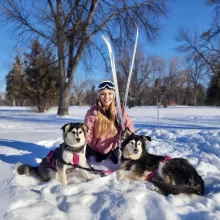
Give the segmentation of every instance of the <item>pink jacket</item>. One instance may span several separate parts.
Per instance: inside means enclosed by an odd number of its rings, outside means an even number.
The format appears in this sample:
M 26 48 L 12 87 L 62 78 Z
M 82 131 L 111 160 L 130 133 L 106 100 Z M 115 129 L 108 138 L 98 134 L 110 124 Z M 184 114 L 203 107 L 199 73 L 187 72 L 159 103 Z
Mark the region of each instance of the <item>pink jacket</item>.
M 88 127 L 88 132 L 87 143 L 89 146 L 90 147 L 96 151 L 103 154 L 107 154 L 110 151 L 118 147 L 119 145 L 120 134 L 120 130 L 118 127 L 118 133 L 114 136 L 109 138 L 108 131 L 105 136 L 96 137 L 95 133 L 94 135 L 95 130 L 95 126 L 97 126 L 98 114 L 98 108 L 96 104 L 95 104 L 87 111 L 84 122 Z M 125 129 L 126 128 L 128 127 L 133 133 L 134 131 L 134 126 L 130 118 L 125 111 L 123 118 L 124 120 Z M 116 109 L 116 113 L 117 115 L 117 111 Z

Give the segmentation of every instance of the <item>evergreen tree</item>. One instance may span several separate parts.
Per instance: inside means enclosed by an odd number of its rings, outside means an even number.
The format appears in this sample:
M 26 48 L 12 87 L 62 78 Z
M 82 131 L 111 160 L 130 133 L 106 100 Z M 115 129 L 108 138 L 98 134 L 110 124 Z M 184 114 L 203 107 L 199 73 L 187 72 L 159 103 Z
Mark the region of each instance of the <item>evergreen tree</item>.
M 206 99 L 205 103 L 208 105 L 211 105 L 220 106 L 220 73 L 219 71 L 218 75 L 213 75 L 210 82 L 209 86 L 206 93 Z
M 27 90 L 29 99 L 31 105 L 37 106 L 39 112 L 44 112 L 50 107 L 58 104 L 59 91 L 58 74 L 58 69 L 55 63 L 55 58 L 52 53 L 52 51 L 48 48 L 43 48 L 40 44 L 38 40 L 34 40 L 31 49 L 30 53 L 25 54 L 25 58 L 26 68 L 25 70 L 27 78 Z
M 12 69 L 6 76 L 6 98 L 11 104 L 16 105 L 24 105 L 25 103 L 25 96 L 24 91 L 25 77 L 23 67 L 21 63 L 21 60 L 19 56 L 16 56 L 15 61 L 15 62 Z

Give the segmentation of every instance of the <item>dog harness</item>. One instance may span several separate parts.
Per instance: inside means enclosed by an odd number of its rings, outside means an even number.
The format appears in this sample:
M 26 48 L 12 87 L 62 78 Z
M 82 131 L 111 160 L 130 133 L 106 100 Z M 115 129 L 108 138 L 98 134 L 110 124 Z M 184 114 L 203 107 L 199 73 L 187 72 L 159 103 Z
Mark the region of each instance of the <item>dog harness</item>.
M 94 168 L 90 166 L 90 168 L 86 168 L 79 165 L 78 166 L 79 160 L 79 155 L 77 154 L 73 154 L 73 164 L 66 163 L 59 154 L 59 153 L 56 152 L 57 149 L 53 150 L 51 150 L 48 154 L 46 158 L 50 162 L 50 166 L 55 170 L 56 170 L 55 167 L 55 159 L 54 159 L 57 155 L 54 154 L 58 154 L 63 164 L 65 164 L 73 166 L 73 168 L 78 168 L 89 171 L 89 172 L 93 172 L 95 174 L 100 174 L 102 178 L 103 177 L 106 176 L 106 175 L 111 173 L 115 171 L 111 170 L 100 170 L 94 169 Z
M 55 162 L 54 155 L 56 151 L 56 148 L 55 150 L 51 150 L 47 156 L 48 161 L 50 161 L 50 164 L 53 169 L 55 169 Z M 78 165 L 79 161 L 79 155 L 77 154 L 73 154 L 73 163 L 74 165 Z M 67 163 L 61 158 L 62 159 L 61 161 L 65 164 Z
M 151 173 L 147 176 L 145 180 L 150 182 L 157 174 L 158 168 L 156 169 Z M 162 162 L 165 163 L 171 159 L 171 157 L 167 155 L 166 155 L 163 160 Z

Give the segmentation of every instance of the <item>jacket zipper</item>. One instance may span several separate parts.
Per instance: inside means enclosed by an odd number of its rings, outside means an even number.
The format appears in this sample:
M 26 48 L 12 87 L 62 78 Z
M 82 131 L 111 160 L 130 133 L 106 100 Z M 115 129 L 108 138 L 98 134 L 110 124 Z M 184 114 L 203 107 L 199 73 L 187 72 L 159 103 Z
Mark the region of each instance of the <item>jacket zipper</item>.
M 96 147 L 97 144 L 99 140 L 99 137 L 96 142 L 94 147 Z

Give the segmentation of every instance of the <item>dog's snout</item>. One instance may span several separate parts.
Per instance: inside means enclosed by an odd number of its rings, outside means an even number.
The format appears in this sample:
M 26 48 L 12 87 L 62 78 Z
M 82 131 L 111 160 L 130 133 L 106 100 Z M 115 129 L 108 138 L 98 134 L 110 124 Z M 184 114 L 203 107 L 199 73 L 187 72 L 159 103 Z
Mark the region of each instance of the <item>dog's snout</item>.
M 138 153 L 139 151 L 136 147 L 134 150 L 135 153 Z
M 76 138 L 76 141 L 80 142 L 80 138 Z

